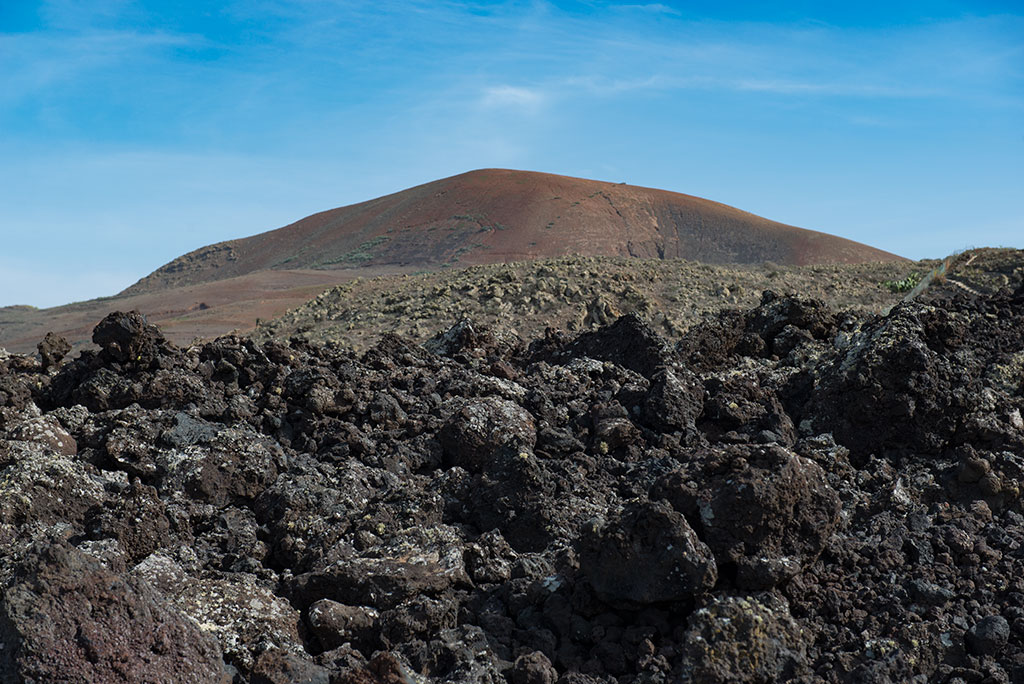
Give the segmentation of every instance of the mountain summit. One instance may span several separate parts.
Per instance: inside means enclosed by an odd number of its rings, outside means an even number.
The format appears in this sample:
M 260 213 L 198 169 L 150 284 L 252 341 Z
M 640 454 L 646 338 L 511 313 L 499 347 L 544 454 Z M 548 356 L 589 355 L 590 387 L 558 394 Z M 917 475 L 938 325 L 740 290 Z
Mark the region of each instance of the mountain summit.
M 669 191 L 534 172 L 486 168 L 446 178 L 361 203 L 317 213 L 285 227 L 246 238 L 227 241 L 197 249 L 165 265 L 121 293 L 134 294 L 236 277 L 263 270 L 332 269 L 394 265 L 430 268 L 525 260 L 566 255 L 679 258 L 710 263 L 759 263 L 767 261 L 791 265 L 902 260 L 898 256 L 844 238 L 775 222 L 714 201 Z

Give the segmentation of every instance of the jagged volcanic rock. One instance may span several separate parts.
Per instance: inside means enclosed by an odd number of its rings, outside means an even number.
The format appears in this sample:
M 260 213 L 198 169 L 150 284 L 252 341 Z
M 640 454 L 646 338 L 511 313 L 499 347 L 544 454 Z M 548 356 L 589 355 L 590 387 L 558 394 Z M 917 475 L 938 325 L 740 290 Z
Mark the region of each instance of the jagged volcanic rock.
M 43 344 L 41 359 L 0 353 L 0 664 L 3 681 L 472 682 L 647 684 L 675 682 L 1007 682 L 1024 680 L 1024 525 L 1020 487 L 1024 477 L 1024 287 L 979 295 L 967 292 L 898 306 L 885 316 L 837 312 L 812 299 L 766 293 L 758 308 L 715 314 L 670 346 L 635 316 L 576 336 L 552 330 L 530 344 L 464 321 L 423 348 L 390 334 L 362 356 L 345 347 L 225 337 L 201 346 L 177 349 L 135 313 L 113 313 L 95 331 L 101 349 L 61 362 L 58 339 Z

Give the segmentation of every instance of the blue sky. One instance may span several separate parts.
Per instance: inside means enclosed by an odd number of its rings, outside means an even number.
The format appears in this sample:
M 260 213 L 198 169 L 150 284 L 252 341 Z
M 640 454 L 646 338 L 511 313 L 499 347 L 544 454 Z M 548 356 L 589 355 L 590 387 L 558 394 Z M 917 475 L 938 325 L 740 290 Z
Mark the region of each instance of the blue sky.
M 180 254 L 206 244 L 280 227 L 311 213 L 364 200 L 474 168 L 506 166 L 663 188 L 706 197 L 783 222 L 842 235 L 914 258 L 937 257 L 971 246 L 1024 246 L 1024 13 L 1019 2 L 844 3 L 824 10 L 820 2 L 772 3 L 450 2 L 327 0 L 254 0 L 222 3 L 131 0 L 15 0 L 0 3 L 0 303 L 47 306 L 114 293 Z

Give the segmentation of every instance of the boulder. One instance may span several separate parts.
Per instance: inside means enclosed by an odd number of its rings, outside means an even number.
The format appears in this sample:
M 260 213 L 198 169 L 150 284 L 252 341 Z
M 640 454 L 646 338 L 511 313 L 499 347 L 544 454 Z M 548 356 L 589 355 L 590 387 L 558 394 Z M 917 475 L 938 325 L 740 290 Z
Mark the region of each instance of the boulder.
M 580 568 L 599 598 L 613 605 L 636 607 L 662 603 L 677 603 L 693 605 L 696 599 L 714 586 L 717 579 L 717 567 L 709 549 L 697 536 L 684 517 L 663 502 L 637 502 L 628 504 L 602 522 L 594 521 L 585 532 L 580 549 Z
M 218 642 L 191 620 L 166 606 L 145 582 L 112 573 L 81 551 L 67 545 L 49 544 L 33 549 L 21 566 L 18 578 L 3 593 L 0 627 L 0 670 L 22 681 L 101 682 L 108 681 L 173 683 L 185 681 L 214 684 L 230 684 L 233 674 L 224 662 Z

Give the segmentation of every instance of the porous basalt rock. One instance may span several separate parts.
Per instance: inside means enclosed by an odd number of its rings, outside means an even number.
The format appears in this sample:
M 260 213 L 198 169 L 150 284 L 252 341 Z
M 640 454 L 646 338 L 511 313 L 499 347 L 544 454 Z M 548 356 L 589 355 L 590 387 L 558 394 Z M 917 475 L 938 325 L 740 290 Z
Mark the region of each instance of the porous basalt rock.
M 0 354 L 0 671 L 11 680 L 289 682 L 540 682 L 622 684 L 695 681 L 1024 681 L 1024 516 L 1019 515 L 1024 468 L 1024 396 L 1017 376 L 1024 347 L 1024 289 L 983 294 L 921 298 L 881 315 L 833 311 L 807 298 L 770 294 L 749 311 L 721 312 L 691 329 L 674 349 L 635 316 L 576 335 L 552 329 L 528 344 L 465 321 L 439 337 L 433 352 L 391 333 L 365 353 L 299 339 L 259 342 L 232 336 L 179 350 L 135 314 L 111 314 L 96 333 L 103 349 L 44 367 L 36 358 Z
M 704 387 L 699 378 L 685 369 L 662 368 L 652 375 L 650 388 L 642 404 L 641 415 L 645 423 L 651 428 L 660 432 L 686 432 L 691 441 L 696 437 L 696 420 L 703 410 Z
M 519 405 L 511 401 L 495 397 L 488 397 L 468 401 L 452 415 L 439 432 L 438 437 L 450 464 L 460 466 L 472 471 L 478 471 L 484 468 L 491 458 L 503 447 L 532 449 L 536 442 L 536 429 L 532 416 Z
M 119 363 L 142 367 L 147 365 L 157 358 L 161 352 L 165 353 L 171 349 L 158 329 L 147 323 L 145 317 L 136 311 L 126 313 L 116 312 L 108 315 L 97 325 L 93 332 L 92 341 L 101 347 L 103 356 Z
M 560 357 L 578 357 L 583 356 L 611 362 L 650 378 L 662 366 L 671 365 L 676 359 L 674 352 L 664 339 L 659 336 L 636 314 L 629 314 L 619 318 L 609 325 L 581 334 L 565 348 L 555 352 Z
M 163 605 L 147 585 L 112 573 L 77 549 L 57 543 L 30 549 L 14 581 L 4 589 L 0 638 L 4 645 L 1 660 L 5 677 L 15 675 L 26 681 L 85 681 L 174 682 L 187 681 L 230 684 L 232 671 L 225 665 L 217 642 L 188 619 Z
M 49 331 L 37 347 L 40 356 L 43 369 L 47 370 L 58 365 L 65 356 L 71 351 L 72 347 L 70 343 L 63 337 Z
M 939 307 L 908 303 L 895 307 L 889 315 L 866 326 L 822 374 L 810 402 L 812 419 L 817 427 L 828 427 L 838 441 L 850 447 L 856 457 L 885 452 L 896 456 L 916 450 L 932 453 L 966 442 L 986 446 L 1021 445 L 1024 435 L 1012 426 L 1011 413 L 1019 402 L 1013 397 L 985 387 L 986 369 L 995 367 L 1020 346 L 1019 326 L 1024 324 L 1021 295 L 1005 293 L 987 303 L 990 310 L 971 315 Z M 989 421 L 993 413 L 1002 416 Z
M 652 498 L 664 498 L 694 521 L 721 566 L 734 569 L 736 587 L 749 590 L 767 589 L 780 583 L 817 559 L 838 523 L 841 507 L 839 495 L 833 490 L 820 466 L 777 445 L 760 447 L 740 446 L 708 452 L 688 469 L 670 473 L 657 482 L 651 493 Z
M 693 614 L 684 642 L 686 651 L 692 660 L 692 669 L 682 671 L 681 681 L 696 684 L 714 684 L 720 682 L 752 682 L 791 681 L 807 673 L 805 666 L 805 652 L 810 636 L 790 614 L 788 604 L 773 594 L 754 594 L 749 596 L 715 597 Z
M 602 524 L 595 522 L 587 532 L 580 551 L 581 568 L 599 597 L 608 602 L 625 606 L 635 606 L 671 602 L 692 604 L 697 597 L 711 589 L 717 580 L 717 568 L 711 553 L 690 527 L 685 518 L 662 503 L 647 502 L 629 504 Z

